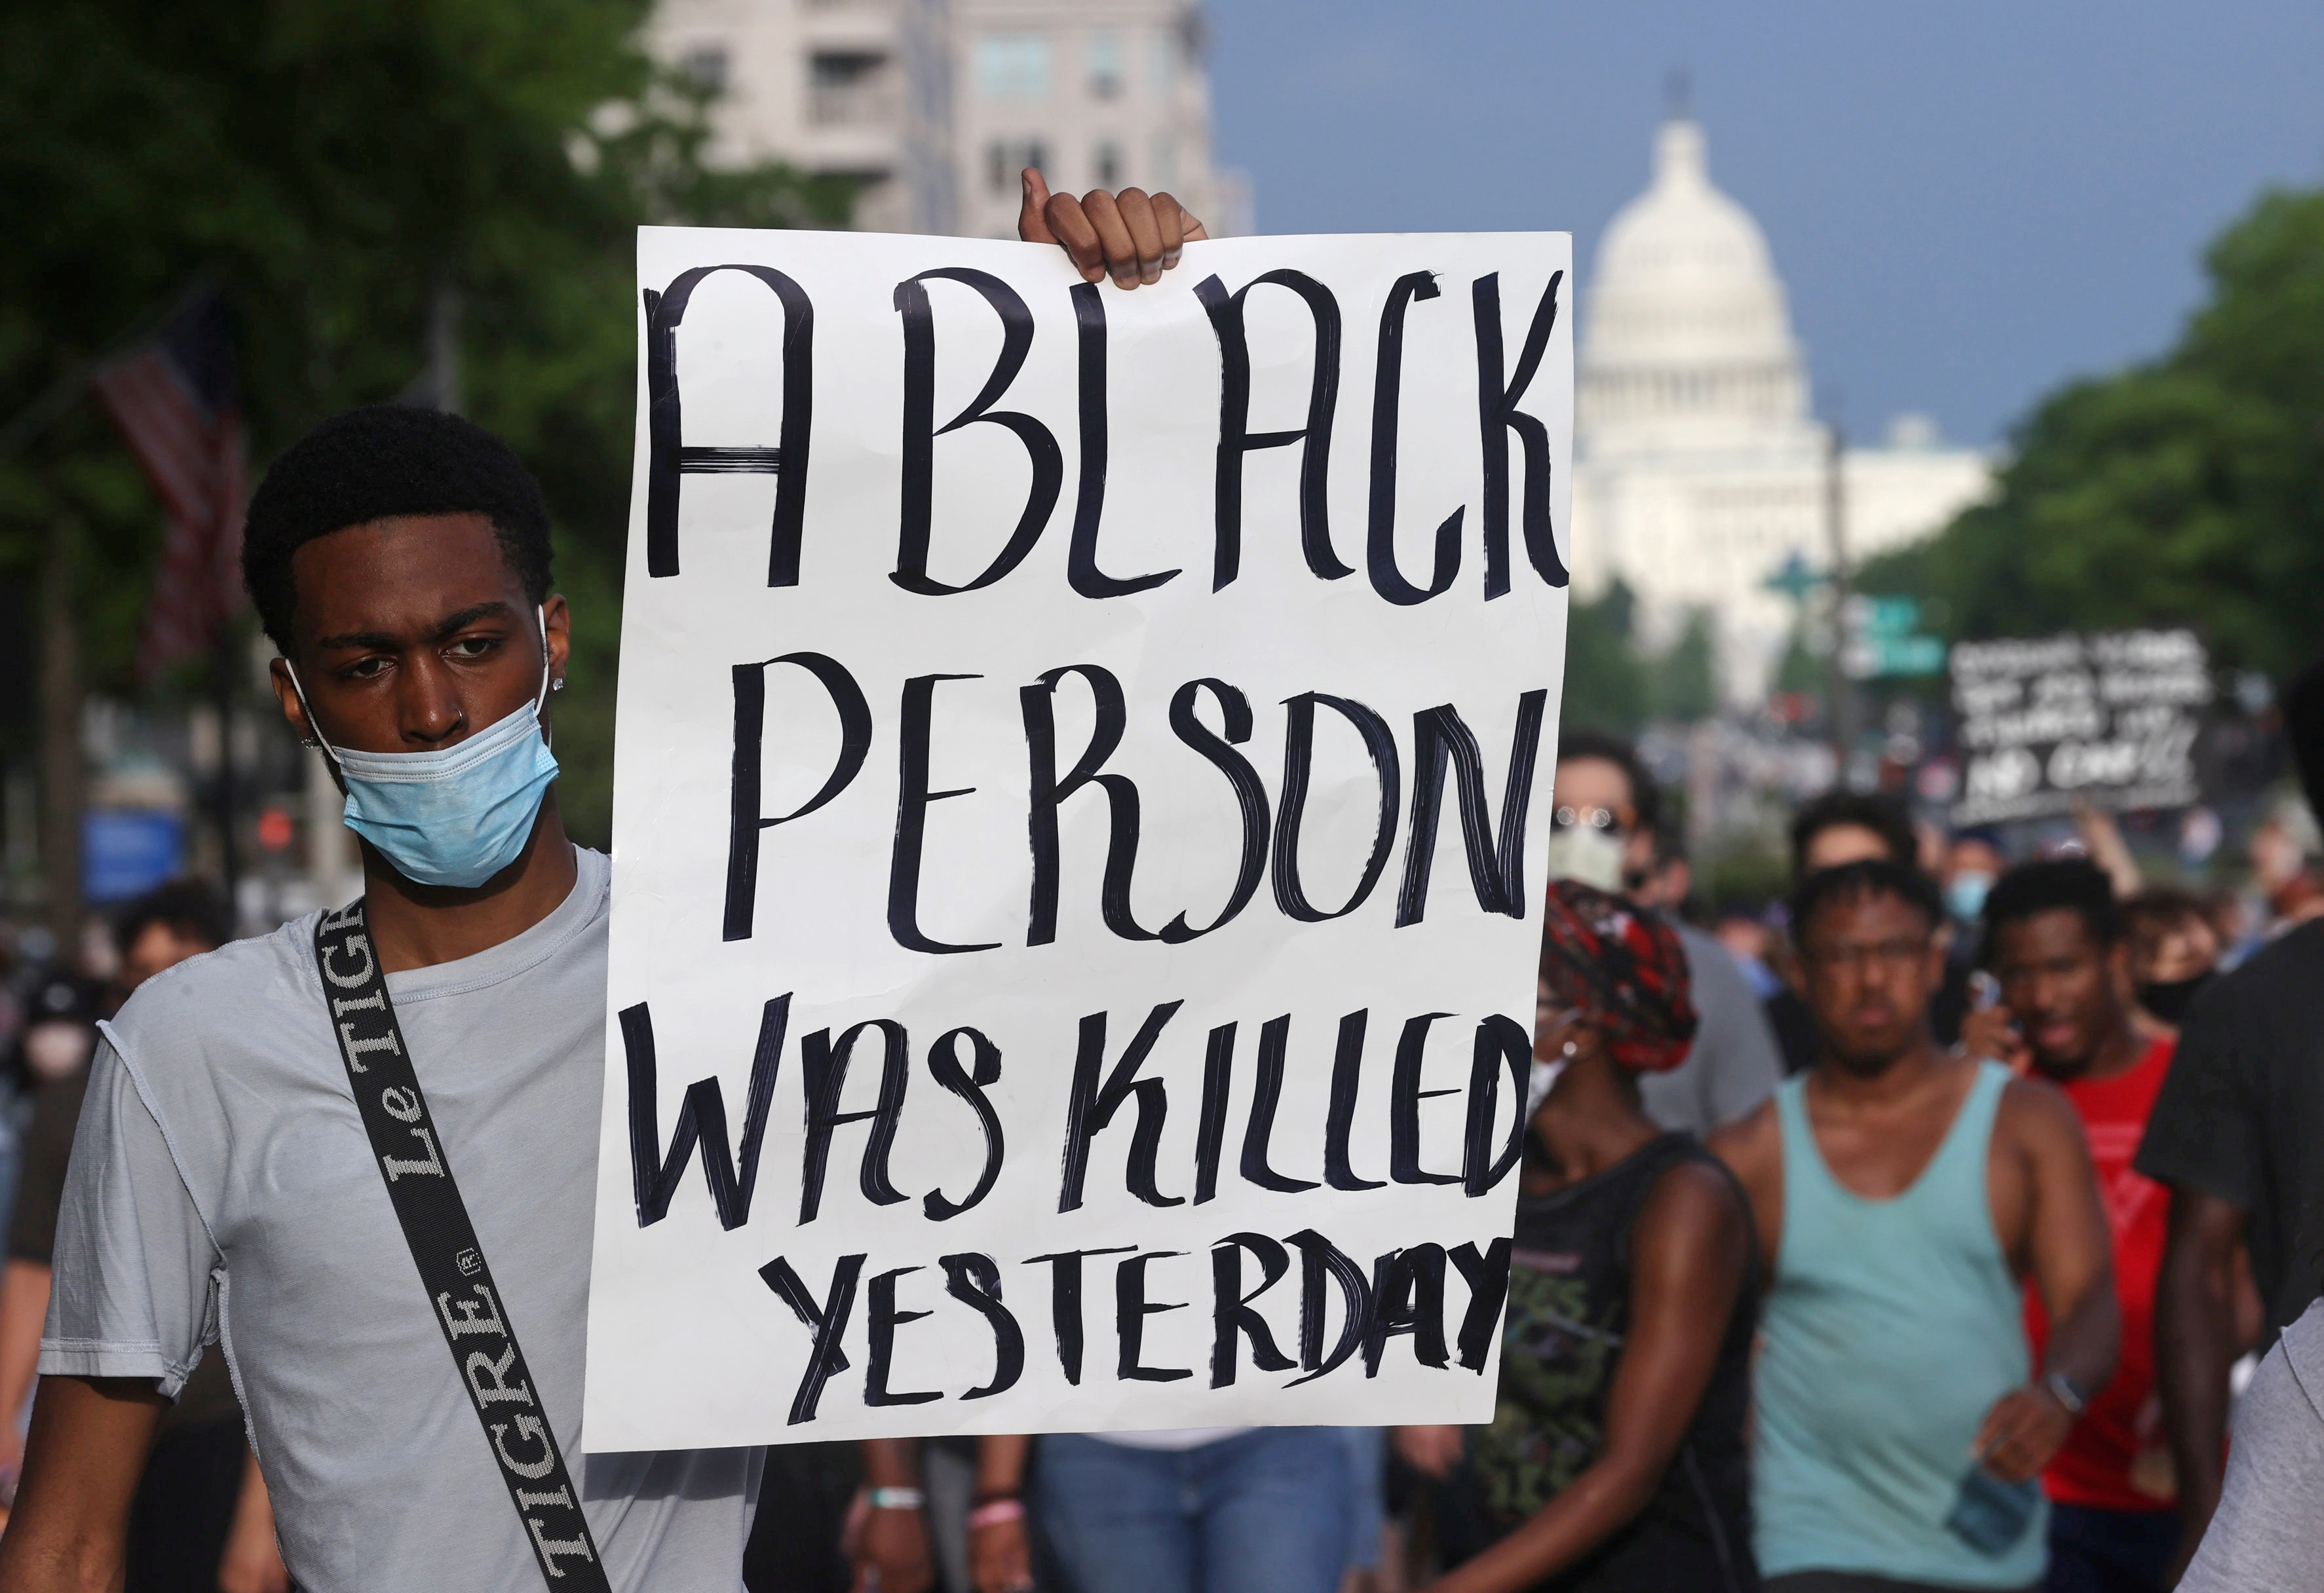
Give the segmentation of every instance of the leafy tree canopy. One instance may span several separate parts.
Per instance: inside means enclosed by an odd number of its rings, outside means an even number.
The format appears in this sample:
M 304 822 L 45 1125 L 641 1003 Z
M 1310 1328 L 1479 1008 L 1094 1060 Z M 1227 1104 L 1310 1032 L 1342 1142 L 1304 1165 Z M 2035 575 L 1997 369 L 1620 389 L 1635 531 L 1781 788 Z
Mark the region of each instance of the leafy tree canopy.
M 422 368 L 430 307 L 443 286 L 457 291 L 464 410 L 512 441 L 541 477 L 558 523 L 563 584 L 610 599 L 626 520 L 635 341 L 632 227 L 654 220 L 758 226 L 837 223 L 849 199 L 844 185 L 804 180 L 780 169 L 710 170 L 702 97 L 653 67 L 634 42 L 650 0 L 219 0 L 199 6 L 152 6 L 131 0 L 55 0 L 0 11 L 0 207 L 14 230 L 0 258 L 0 419 L 14 413 L 205 277 L 234 305 L 254 467 L 328 413 L 402 392 Z M 158 508 L 95 405 L 84 398 L 0 467 L 0 581 L 21 585 L 63 526 L 82 539 L 80 607 L 93 680 L 124 693 L 158 542 Z M 601 600 L 579 613 L 581 658 L 560 718 L 567 809 L 602 843 L 615 613 Z
M 2324 641 L 2317 610 L 2324 591 L 2324 191 L 2270 193 L 2213 243 L 2207 258 L 2211 293 L 2164 357 L 2111 376 L 2072 382 L 2043 401 L 2019 427 L 1995 498 L 1963 513 L 1937 539 L 1867 564 L 1863 587 L 1942 598 L 1954 637 L 1980 638 L 2115 625 L 2190 623 L 2221 662 L 2281 675 L 2308 661 Z

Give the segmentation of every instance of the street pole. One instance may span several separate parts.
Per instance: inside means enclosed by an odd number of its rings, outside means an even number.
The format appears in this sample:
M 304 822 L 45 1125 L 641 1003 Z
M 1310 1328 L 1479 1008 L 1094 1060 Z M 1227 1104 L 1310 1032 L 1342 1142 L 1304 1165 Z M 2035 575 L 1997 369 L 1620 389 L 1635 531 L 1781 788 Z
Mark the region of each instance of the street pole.
M 1854 684 L 1846 668 L 1847 615 L 1853 592 L 1853 580 L 1848 548 L 1844 471 L 1844 433 L 1837 419 L 1825 426 L 1825 513 L 1833 608 L 1832 646 L 1830 661 L 1831 732 L 1834 752 L 1839 761 L 1839 778 L 1844 784 L 1859 734 L 1858 708 Z

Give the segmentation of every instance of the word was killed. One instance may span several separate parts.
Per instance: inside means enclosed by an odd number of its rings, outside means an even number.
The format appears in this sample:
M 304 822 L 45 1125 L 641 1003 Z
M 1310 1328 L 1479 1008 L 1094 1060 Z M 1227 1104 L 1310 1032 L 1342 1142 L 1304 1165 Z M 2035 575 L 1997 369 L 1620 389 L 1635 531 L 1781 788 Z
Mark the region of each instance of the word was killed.
M 1349 1192 L 1415 1185 L 1459 1185 L 1469 1199 L 1486 1196 L 1515 1169 L 1521 1149 L 1531 1039 L 1516 1019 L 1489 1014 L 1473 1026 L 1459 1171 L 1423 1165 L 1423 1102 L 1457 1091 L 1421 1088 L 1430 1032 L 1453 1015 L 1430 1011 L 1406 1018 L 1394 1044 L 1388 1095 L 1389 1152 L 1385 1179 L 1363 1177 L 1351 1152 L 1371 1027 L 1367 1008 L 1338 1019 L 1322 1147 L 1323 1184 Z M 1158 1157 L 1171 1099 L 1166 1079 L 1141 1073 L 1185 1001 L 1156 1004 L 1125 1040 L 1109 1040 L 1109 1013 L 1080 1018 L 1059 1153 L 1058 1214 L 1084 1205 L 1093 1146 L 1130 1109 L 1129 1149 L 1123 1160 L 1123 1191 L 1150 1208 L 1204 1205 L 1220 1194 L 1240 1024 L 1216 1024 L 1204 1037 L 1199 1115 L 1193 1160 L 1172 1182 L 1188 1193 L 1166 1192 Z M 640 1229 L 661 1222 L 696 1152 L 721 1227 L 731 1231 L 749 1222 L 789 1021 L 789 993 L 765 1002 L 753 1054 L 740 1148 L 730 1139 L 724 1094 L 715 1077 L 688 1085 L 667 1147 L 659 1132 L 659 1066 L 650 1003 L 638 1003 L 618 1014 L 626 1062 L 632 1193 Z M 843 1127 L 867 1124 L 855 1183 L 873 1206 L 900 1205 L 913 1197 L 895 1183 L 893 1148 L 913 1094 L 913 1045 L 903 1024 L 883 1017 L 805 1035 L 798 1046 L 803 1131 L 797 1225 L 813 1224 L 822 1213 L 835 1137 Z M 982 1134 L 984 1158 L 974 1183 L 956 1198 L 933 1188 L 918 1196 L 926 1220 L 945 1222 L 982 1204 L 1000 1177 L 1008 1148 L 1003 1119 L 988 1092 L 1003 1076 L 1001 1050 L 975 1027 L 948 1029 L 927 1049 L 925 1069 L 962 1129 Z M 1247 1186 L 1291 1196 L 1316 1189 L 1319 1183 L 1282 1173 L 1277 1119 L 1293 1018 L 1282 1014 L 1260 1026 L 1235 1174 Z M 842 1096 L 859 1048 L 876 1049 L 880 1081 L 875 1106 L 843 1111 Z M 1499 1105 L 1504 1079 L 1512 1090 L 1509 1108 Z

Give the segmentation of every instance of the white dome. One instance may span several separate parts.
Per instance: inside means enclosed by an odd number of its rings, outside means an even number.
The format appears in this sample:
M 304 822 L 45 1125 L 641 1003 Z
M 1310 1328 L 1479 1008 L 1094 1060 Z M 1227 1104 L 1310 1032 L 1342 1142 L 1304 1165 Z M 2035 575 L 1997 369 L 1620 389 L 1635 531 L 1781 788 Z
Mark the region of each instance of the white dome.
M 1665 122 L 1656 134 L 1653 184 L 1613 218 L 1597 253 L 1580 358 L 1582 425 L 1593 446 L 1716 447 L 1797 428 L 1806 413 L 1806 381 L 1801 352 L 1791 332 L 1784 289 L 1774 272 L 1764 235 L 1751 216 L 1709 180 L 1702 129 L 1690 119 Z

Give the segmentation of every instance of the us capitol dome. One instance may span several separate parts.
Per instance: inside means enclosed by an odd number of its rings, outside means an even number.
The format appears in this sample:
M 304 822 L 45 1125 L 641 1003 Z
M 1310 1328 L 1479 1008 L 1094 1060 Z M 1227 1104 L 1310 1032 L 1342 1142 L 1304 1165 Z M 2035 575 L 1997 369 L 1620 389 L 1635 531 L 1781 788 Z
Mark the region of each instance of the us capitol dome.
M 1748 212 L 1711 181 L 1703 129 L 1691 118 L 1674 115 L 1656 131 L 1651 185 L 1616 215 L 1601 240 L 1586 289 L 1578 361 L 1571 549 L 1576 595 L 1595 598 L 1618 576 L 1637 594 L 1649 640 L 1666 639 L 1693 609 L 1710 612 L 1720 644 L 1720 679 L 1738 704 L 1761 700 L 1794 623 L 1793 603 L 1766 583 L 1794 556 L 1818 572 L 1831 566 L 1826 431 L 1811 415 L 1811 376 L 1764 234 Z M 1841 520 L 1850 562 L 1933 533 L 1989 488 L 1991 462 L 1979 451 L 1943 446 L 1924 417 L 1892 420 L 1884 447 L 1847 448 L 1840 460 Z

